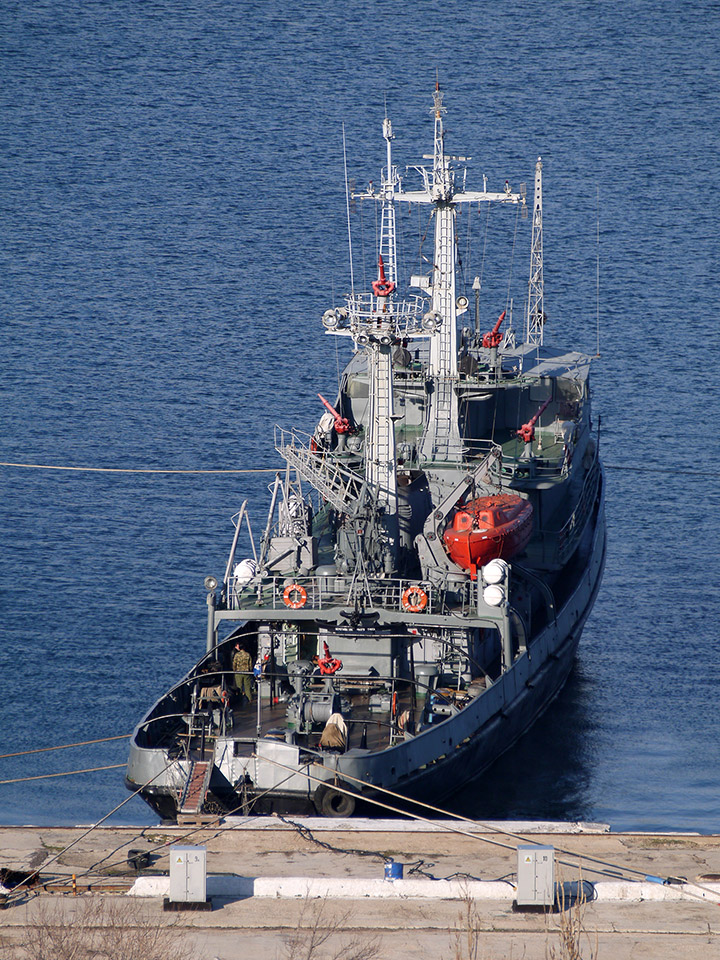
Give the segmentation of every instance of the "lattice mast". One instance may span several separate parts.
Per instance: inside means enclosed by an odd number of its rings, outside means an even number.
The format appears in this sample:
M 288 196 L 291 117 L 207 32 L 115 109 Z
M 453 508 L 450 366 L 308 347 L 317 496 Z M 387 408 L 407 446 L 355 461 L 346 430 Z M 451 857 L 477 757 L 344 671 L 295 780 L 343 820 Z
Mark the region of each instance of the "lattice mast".
M 431 374 L 442 377 L 455 377 L 457 373 L 457 326 L 455 284 L 455 211 L 452 201 L 454 178 L 450 157 L 446 156 L 444 149 L 443 115 L 447 112 L 442 103 L 443 95 L 437 82 L 434 94 L 434 145 L 431 196 L 436 205 L 435 216 L 436 221 L 432 286 L 432 309 L 443 319 L 439 329 L 431 341 L 430 360 Z
M 539 346 L 543 344 L 544 323 L 545 319 L 544 308 L 543 248 L 542 229 L 542 164 L 540 156 L 536 162 L 534 194 L 532 232 L 531 255 L 527 314 L 526 323 L 526 342 Z
M 383 121 L 383 136 L 386 141 L 387 151 L 387 170 L 382 172 L 381 190 L 382 198 L 380 248 L 380 254 L 383 258 L 386 278 L 397 286 L 398 280 L 395 208 L 394 201 L 395 191 L 400 182 L 396 167 L 392 165 L 391 143 L 394 138 L 390 119 L 386 117 Z

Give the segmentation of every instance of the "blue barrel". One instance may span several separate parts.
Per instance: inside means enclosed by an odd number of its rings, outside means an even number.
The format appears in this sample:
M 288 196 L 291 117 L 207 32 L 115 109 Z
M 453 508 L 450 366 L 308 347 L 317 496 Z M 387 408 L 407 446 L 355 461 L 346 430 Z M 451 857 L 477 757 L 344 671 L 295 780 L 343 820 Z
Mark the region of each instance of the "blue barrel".
M 403 864 L 390 860 L 386 862 L 385 867 L 384 879 L 387 881 L 403 880 Z

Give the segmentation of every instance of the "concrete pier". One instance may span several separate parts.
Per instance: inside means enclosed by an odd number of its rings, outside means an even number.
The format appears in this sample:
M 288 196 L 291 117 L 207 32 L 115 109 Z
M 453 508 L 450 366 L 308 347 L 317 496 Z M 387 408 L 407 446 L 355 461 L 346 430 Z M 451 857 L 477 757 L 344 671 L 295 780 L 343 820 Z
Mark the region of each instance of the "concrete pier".
M 455 957 L 459 943 L 467 953 L 468 927 L 479 944 L 478 956 L 488 960 L 545 958 L 548 945 L 557 947 L 560 927 L 572 917 L 581 919 L 584 957 L 615 960 L 647 958 L 705 958 L 720 956 L 720 837 L 691 834 L 619 834 L 597 824 L 496 824 L 497 829 L 455 821 L 428 823 L 269 817 L 228 819 L 216 826 L 128 828 L 99 827 L 84 835 L 88 827 L 0 827 L 0 868 L 40 872 L 39 882 L 24 898 L 11 892 L 0 915 L 0 959 L 15 960 L 29 928 L 40 922 L 70 922 L 89 902 L 122 903 L 128 925 L 135 910 L 147 921 L 163 926 L 199 960 L 233 960 L 240 957 L 275 958 L 288 957 L 287 938 L 317 921 L 334 932 L 317 958 L 331 957 L 350 940 L 376 946 L 376 957 Z M 586 902 L 547 913 L 517 913 L 513 908 L 518 843 L 552 844 L 556 849 L 558 882 L 567 885 L 585 880 Z M 214 908 L 208 913 L 163 913 L 163 900 L 168 894 L 168 855 L 173 843 L 202 845 L 207 848 L 208 892 Z M 403 864 L 403 880 L 384 881 L 384 864 L 388 858 Z M 149 854 L 149 866 L 139 871 L 127 863 L 130 850 Z M 665 884 L 645 879 L 646 875 L 673 881 Z

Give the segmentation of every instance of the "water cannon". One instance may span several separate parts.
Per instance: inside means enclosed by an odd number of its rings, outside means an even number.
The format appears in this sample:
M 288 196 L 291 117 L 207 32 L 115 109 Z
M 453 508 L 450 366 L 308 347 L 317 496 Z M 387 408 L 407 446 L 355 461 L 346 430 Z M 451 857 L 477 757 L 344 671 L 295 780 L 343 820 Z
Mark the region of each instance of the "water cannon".
M 502 342 L 503 336 L 500 332 L 500 327 L 506 315 L 505 309 L 500 315 L 495 325 L 492 330 L 484 334 L 482 340 L 482 347 L 490 349 L 499 347 Z
M 378 297 L 387 297 L 397 288 L 394 282 L 387 279 L 385 274 L 383 257 L 380 254 L 378 261 L 378 279 L 372 282 L 372 289 L 374 294 Z
M 549 397 L 541 406 L 538 411 L 527 423 L 523 424 L 517 432 L 517 436 L 521 438 L 526 443 L 531 443 L 535 437 L 535 427 L 540 417 L 550 403 L 551 398 Z
M 351 428 L 350 421 L 346 418 L 341 416 L 335 409 L 322 395 L 318 393 L 319 398 L 329 412 L 334 418 L 334 428 L 337 434 L 342 435 L 350 432 Z

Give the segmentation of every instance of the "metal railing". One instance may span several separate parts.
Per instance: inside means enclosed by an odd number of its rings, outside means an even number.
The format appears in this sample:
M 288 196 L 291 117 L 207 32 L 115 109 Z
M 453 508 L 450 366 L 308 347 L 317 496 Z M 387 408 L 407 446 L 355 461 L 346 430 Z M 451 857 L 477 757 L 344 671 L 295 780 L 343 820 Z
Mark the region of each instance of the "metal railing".
M 399 334 L 417 332 L 421 329 L 420 325 L 422 316 L 427 309 L 427 299 L 416 295 L 411 295 L 401 300 L 392 299 L 389 303 L 387 297 L 378 297 L 370 293 L 359 293 L 348 297 L 347 302 L 350 321 L 357 320 L 377 322 L 391 321 Z
M 228 591 L 228 609 L 235 610 L 263 607 L 273 610 L 304 609 L 317 610 L 353 603 L 357 600 L 363 600 L 366 604 L 406 613 L 413 612 L 436 613 L 442 608 L 444 596 L 427 583 L 404 579 L 352 577 L 338 574 L 299 577 L 264 577 L 254 582 L 240 586 L 231 578 Z M 469 598 L 459 597 L 461 603 L 468 602 Z M 417 611 L 411 610 L 414 606 L 418 607 Z

